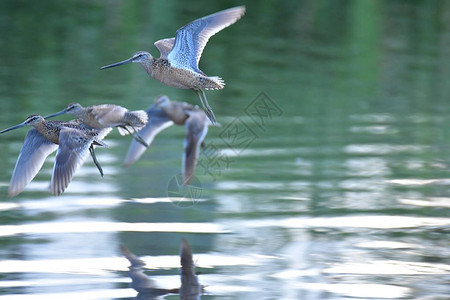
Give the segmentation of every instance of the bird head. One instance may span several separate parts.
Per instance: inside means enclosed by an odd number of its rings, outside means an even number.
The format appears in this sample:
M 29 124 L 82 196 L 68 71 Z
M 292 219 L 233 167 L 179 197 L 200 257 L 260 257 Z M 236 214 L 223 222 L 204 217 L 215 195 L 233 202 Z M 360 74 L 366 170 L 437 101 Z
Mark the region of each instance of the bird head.
M 66 108 L 58 112 L 48 115 L 44 117 L 46 119 L 54 117 L 67 113 L 74 115 L 78 115 L 76 114 L 84 109 L 83 108 L 79 103 L 77 103 L 73 102 L 75 103 L 70 103 Z
M 44 119 L 43 117 L 39 115 L 33 114 L 26 118 L 25 121 L 19 124 L 0 131 L 0 134 L 13 130 L 19 128 L 23 127 L 28 125 L 33 126 L 43 121 Z
M 69 113 L 73 114 L 78 112 L 84 109 L 83 108 L 79 103 L 74 102 L 72 103 L 71 103 L 63 110 L 65 113 Z
M 138 51 L 130 58 L 131 60 L 131 62 L 138 63 L 148 60 L 152 58 L 152 55 L 150 53 L 143 51 Z
M 130 58 L 120 62 L 115 63 L 101 67 L 101 69 L 105 69 L 122 65 L 130 63 L 138 63 L 142 64 L 149 61 L 152 57 L 153 56 L 149 53 L 144 51 L 138 51 L 131 57 Z
M 160 108 L 166 107 L 171 104 L 169 103 L 171 102 L 169 98 L 165 95 L 158 95 L 155 100 L 155 102 L 156 106 Z

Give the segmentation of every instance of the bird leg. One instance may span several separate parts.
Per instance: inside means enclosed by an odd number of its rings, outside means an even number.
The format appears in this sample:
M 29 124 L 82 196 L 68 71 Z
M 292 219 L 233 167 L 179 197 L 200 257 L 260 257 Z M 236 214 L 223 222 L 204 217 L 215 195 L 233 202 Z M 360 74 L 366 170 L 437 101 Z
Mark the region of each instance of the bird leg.
M 133 136 L 134 139 L 142 145 L 147 148 L 148 146 L 149 148 L 149 144 L 148 144 L 144 141 L 140 135 L 136 134 L 137 135 Z
M 204 90 L 200 89 L 196 90 L 196 91 L 201 101 L 203 108 L 203 109 L 211 122 L 214 125 L 218 124 L 217 123 L 215 116 L 211 107 L 210 107 L 205 94 Z
M 127 126 L 118 126 L 128 132 L 129 135 L 130 133 L 130 135 L 134 133 L 128 129 Z
M 135 132 L 134 136 L 133 137 L 134 139 L 145 147 L 149 147 L 148 143 L 141 137 L 141 134 L 140 136 L 137 129 L 132 126 L 132 127 Z
M 143 140 L 143 139 L 140 135 L 136 133 L 133 137 L 134 139 L 142 145 L 147 148 L 148 147 L 150 146 Z
M 145 141 L 139 134 L 135 127 L 131 125 L 128 125 L 133 128 L 135 134 L 133 136 L 134 139 L 145 147 L 149 147 L 149 146 Z M 123 129 L 128 132 L 129 135 L 133 134 L 133 132 L 129 130 L 127 126 L 119 126 Z
M 94 151 L 94 147 L 92 143 L 89 148 L 90 153 L 95 164 L 99 171 L 101 176 L 103 177 L 104 174 L 103 173 L 102 167 L 100 165 L 97 159 Z

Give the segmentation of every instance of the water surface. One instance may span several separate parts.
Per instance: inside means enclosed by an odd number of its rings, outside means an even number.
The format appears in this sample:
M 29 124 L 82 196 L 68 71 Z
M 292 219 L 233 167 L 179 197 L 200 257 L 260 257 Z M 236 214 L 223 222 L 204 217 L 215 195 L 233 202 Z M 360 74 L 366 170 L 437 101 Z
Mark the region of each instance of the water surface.
M 0 299 L 132 299 L 137 293 L 129 287 L 128 264 L 119 252 L 121 243 L 145 259 L 149 274 L 162 289 L 180 286 L 178 249 L 183 236 L 191 243 L 201 284 L 206 285 L 204 299 L 447 299 L 450 294 L 449 234 L 450 180 L 449 78 L 450 70 L 450 3 L 443 1 L 276 1 L 247 4 L 246 17 L 209 40 L 199 67 L 209 75 L 220 75 L 227 83 L 225 90 L 206 93 L 222 127 L 210 129 L 196 175 L 202 188 L 199 197 L 183 199 L 168 198 L 168 184 L 180 171 L 184 132 L 182 127 L 169 128 L 157 138 L 139 162 L 127 169 L 121 166 L 131 139 L 114 132 L 105 139 L 111 148 L 96 151 L 106 173 L 102 179 L 90 159 L 78 172 L 64 195 L 53 198 L 47 191 L 53 157 L 24 192 L 15 198 L 7 198 L 7 187 L 27 129 L 22 129 L 1 136 L 0 153 Z M 153 41 L 171 36 L 180 26 L 196 18 L 240 3 L 198 1 L 186 8 L 180 1 L 1 1 L 0 6 L 0 54 L 3 59 L 0 68 L 1 129 L 23 121 L 31 113 L 47 114 L 62 109 L 68 102 L 77 101 L 85 105 L 113 103 L 132 109 L 146 109 L 160 92 L 178 100 L 199 103 L 193 92 L 168 87 L 148 78 L 136 64 L 102 71 L 98 67 L 127 58 L 137 50 L 148 50 L 157 56 Z M 229 133 L 236 128 L 246 129 L 243 135 L 234 137 Z M 178 295 L 168 295 L 164 299 L 177 299 Z

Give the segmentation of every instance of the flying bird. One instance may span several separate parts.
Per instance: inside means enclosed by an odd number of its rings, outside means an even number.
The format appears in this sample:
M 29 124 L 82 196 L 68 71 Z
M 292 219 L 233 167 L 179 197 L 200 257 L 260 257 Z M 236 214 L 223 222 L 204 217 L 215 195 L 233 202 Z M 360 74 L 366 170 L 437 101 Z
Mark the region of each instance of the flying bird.
M 215 90 L 224 88 L 225 84 L 223 80 L 217 76 L 207 76 L 204 72 L 200 70 L 198 64 L 204 48 L 210 37 L 239 20 L 245 14 L 245 6 L 240 6 L 220 11 L 193 21 L 178 29 L 174 38 L 168 38 L 160 40 L 154 43 L 160 52 L 160 58 L 155 58 L 150 53 L 143 51 L 138 51 L 129 59 L 116 63 L 101 67 L 101 69 L 109 68 L 130 63 L 139 63 L 149 75 L 158 81 L 166 85 L 179 88 L 194 90 L 198 95 L 206 114 L 214 125 L 216 121 L 213 111 L 209 105 L 204 91 L 211 89 Z
M 9 188 L 9 196 L 15 196 L 22 192 L 26 186 L 38 173 L 47 157 L 57 149 L 57 153 L 53 168 L 50 186 L 50 192 L 55 195 L 60 195 L 67 187 L 71 181 L 74 174 L 79 167 L 84 163 L 89 151 L 94 161 L 102 176 L 103 172 L 95 156 L 94 150 L 94 146 L 107 146 L 102 140 L 111 129 L 97 130 L 88 129 L 84 127 L 77 122 L 46 121 L 42 116 L 36 115 L 31 115 L 24 122 L 1 131 L 0 134 L 29 125 L 34 127 L 27 133 L 13 172 Z
M 146 112 L 142 110 L 134 111 L 130 111 L 124 107 L 112 104 L 92 105 L 94 106 L 84 107 L 77 103 L 71 103 L 64 109 L 58 112 L 45 116 L 45 119 L 55 117 L 66 113 L 73 115 L 86 125 L 95 129 L 103 129 L 111 127 L 116 127 L 121 135 L 132 134 L 145 126 L 148 120 L 148 117 Z M 146 147 L 149 145 L 138 135 L 135 135 L 135 139 Z
M 185 125 L 186 133 L 184 144 L 183 160 L 182 165 L 183 183 L 187 186 L 193 177 L 201 146 L 208 132 L 208 128 L 211 124 L 204 111 L 197 107 L 184 102 L 171 101 L 166 95 L 161 95 L 156 98 L 155 103 L 146 111 L 149 117 L 149 121 L 146 126 L 138 132 L 149 146 L 157 134 L 163 130 L 175 124 L 180 125 Z M 146 148 L 132 140 L 124 162 L 124 166 L 129 166 L 141 157 L 141 155 L 145 152 Z

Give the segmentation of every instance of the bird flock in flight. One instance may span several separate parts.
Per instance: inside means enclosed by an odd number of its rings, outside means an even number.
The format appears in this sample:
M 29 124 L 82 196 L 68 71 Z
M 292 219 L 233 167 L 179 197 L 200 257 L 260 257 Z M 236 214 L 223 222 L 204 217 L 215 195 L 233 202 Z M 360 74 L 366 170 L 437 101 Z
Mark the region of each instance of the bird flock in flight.
M 245 6 L 240 6 L 221 11 L 193 21 L 177 30 L 175 37 L 163 39 L 154 43 L 160 52 L 160 57 L 156 58 L 144 51 L 138 51 L 129 59 L 100 68 L 105 69 L 134 62 L 140 64 L 149 76 L 168 86 L 194 90 L 200 98 L 202 108 L 183 102 L 172 101 L 165 95 L 156 96 L 155 103 L 146 110 L 131 111 L 121 106 L 110 104 L 95 105 L 84 107 L 78 103 L 71 103 L 64 110 L 45 116 L 31 115 L 19 124 L 0 131 L 0 134 L 29 125 L 33 127 L 27 133 L 13 172 L 9 188 L 9 196 L 15 196 L 22 192 L 38 173 L 47 157 L 55 151 L 57 152 L 53 167 L 49 191 L 55 195 L 60 195 L 68 186 L 77 170 L 84 162 L 90 154 L 102 177 L 103 170 L 95 154 L 95 147 L 109 147 L 103 140 L 115 126 L 121 135 L 133 134 L 133 138 L 124 162 L 124 166 L 129 166 L 139 159 L 158 133 L 174 124 L 186 126 L 186 133 L 182 167 L 183 183 L 187 185 L 193 176 L 200 148 L 205 138 L 209 126 L 218 124 L 206 97 L 205 90 L 222 88 L 226 85 L 220 77 L 207 75 L 199 69 L 198 65 L 202 52 L 210 37 L 239 20 L 245 14 Z M 63 114 L 73 115 L 76 119 L 69 121 L 59 121 L 50 119 Z

